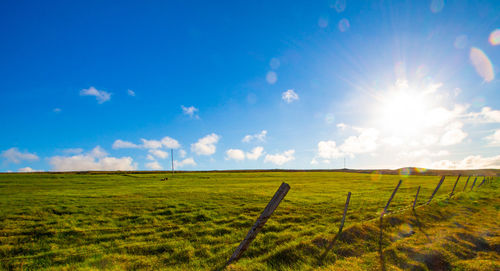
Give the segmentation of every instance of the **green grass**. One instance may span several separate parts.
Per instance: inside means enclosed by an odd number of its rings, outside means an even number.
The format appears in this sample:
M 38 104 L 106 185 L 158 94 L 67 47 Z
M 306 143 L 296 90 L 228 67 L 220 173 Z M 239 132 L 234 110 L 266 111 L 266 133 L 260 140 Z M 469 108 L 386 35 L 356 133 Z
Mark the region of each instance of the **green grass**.
M 483 224 L 496 230 L 496 235 L 488 236 L 487 246 L 478 257 L 477 250 L 462 257 L 448 256 L 446 267 L 459 270 L 498 266 L 498 249 L 499 215 L 498 184 L 483 186 L 477 192 L 459 193 L 450 200 L 446 200 L 457 177 L 448 177 L 437 194 L 432 205 L 417 209 L 424 212 L 418 217 L 425 225 L 416 222 L 410 210 L 400 212 L 411 205 L 418 185 L 422 185 L 418 203 L 422 204 L 428 199 L 439 180 L 439 176 L 411 176 L 318 172 L 216 172 L 204 173 L 152 174 L 0 174 L 0 257 L 2 269 L 29 270 L 114 269 L 118 270 L 157 269 L 186 270 L 212 269 L 223 266 L 283 181 L 291 185 L 289 193 L 239 262 L 228 268 L 236 270 L 379 269 L 378 217 L 399 179 L 404 180 L 388 211 L 398 211 L 385 219 L 383 250 L 388 268 L 404 269 L 406 265 L 425 269 L 432 267 L 426 257 L 419 258 L 414 255 L 429 255 L 425 248 L 442 257 L 444 252 L 429 245 L 427 235 L 446 234 L 447 224 L 459 223 L 455 215 L 461 212 L 478 218 L 468 231 L 460 228 L 461 233 L 471 235 L 474 241 Z M 348 190 L 352 195 L 344 233 L 335 247 L 319 265 L 319 258 L 337 231 Z M 460 245 L 452 242 L 450 250 L 465 251 Z M 399 237 L 401 231 L 413 231 L 410 237 Z M 466 179 L 462 179 L 457 186 L 458 191 L 462 191 Z M 460 232 L 447 232 L 448 236 L 455 236 Z M 406 247 L 402 253 L 396 245 Z M 159 181 L 167 176 L 169 181 Z M 419 252 L 409 252 L 408 247 Z

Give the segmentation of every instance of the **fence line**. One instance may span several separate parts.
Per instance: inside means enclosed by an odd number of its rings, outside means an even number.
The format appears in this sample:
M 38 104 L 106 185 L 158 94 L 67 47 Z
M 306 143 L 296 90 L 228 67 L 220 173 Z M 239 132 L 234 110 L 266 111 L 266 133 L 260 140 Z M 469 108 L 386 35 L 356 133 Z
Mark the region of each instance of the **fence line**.
M 232 263 L 238 260 L 263 227 L 272 214 L 286 195 L 290 189 L 289 185 L 283 182 L 280 187 L 250 230 L 247 235 L 234 252 L 222 269 L 223 270 Z M 382 247 L 383 229 L 383 218 L 385 214 L 388 214 L 388 208 L 402 183 L 400 179 L 398 183 L 393 191 L 380 216 L 379 250 L 382 270 L 385 270 L 385 265 Z M 343 229 L 349 204 L 350 202 L 351 192 L 348 192 L 342 218 L 340 223 L 338 232 L 323 255 L 321 256 L 320 264 L 326 255 L 334 246 L 337 240 L 339 239 Z M 445 176 L 442 176 L 428 201 L 420 206 L 428 205 L 434 197 L 445 179 Z M 421 186 L 419 186 L 416 193 L 415 198 L 411 207 L 414 211 L 417 206 L 417 201 Z M 479 186 L 490 183 L 493 179 L 490 177 L 487 178 L 483 176 L 483 180 Z M 390 214 L 395 214 L 403 212 L 409 209 L 409 207 L 394 211 Z M 461 175 L 459 175 L 454 185 L 450 196 L 453 194 Z M 470 191 L 472 191 L 478 177 L 476 177 Z M 464 188 L 464 192 L 470 177 L 469 175 Z M 367 222 L 376 219 L 375 218 L 360 222 Z

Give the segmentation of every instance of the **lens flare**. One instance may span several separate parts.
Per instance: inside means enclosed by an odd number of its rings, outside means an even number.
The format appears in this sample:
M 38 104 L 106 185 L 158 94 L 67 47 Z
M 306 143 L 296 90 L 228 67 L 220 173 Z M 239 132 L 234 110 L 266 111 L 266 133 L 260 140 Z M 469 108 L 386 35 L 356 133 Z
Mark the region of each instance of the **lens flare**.
M 493 66 L 491 62 L 485 53 L 481 50 L 477 48 L 473 47 L 472 47 L 470 51 L 470 60 L 472 63 L 476 71 L 486 82 L 490 82 L 494 79 L 494 75 Z
M 461 35 L 457 37 L 456 38 L 454 44 L 455 48 L 460 49 L 464 49 L 466 46 L 468 42 L 468 39 L 466 35 Z
M 269 71 L 266 75 L 266 80 L 269 84 L 273 84 L 276 83 L 277 79 L 277 75 L 276 72 L 272 71 Z
M 435 13 L 439 13 L 444 7 L 445 3 L 444 4 L 444 0 L 432 0 L 430 7 L 431 12 Z
M 478 96 L 479 97 L 475 97 L 472 101 L 472 106 L 477 107 L 475 108 L 480 108 L 485 106 L 486 105 L 486 101 L 484 97 Z
M 425 168 L 415 168 L 415 170 L 419 173 L 424 173 L 428 170 Z
M 338 24 L 338 27 L 341 32 L 345 32 L 350 28 L 350 24 L 348 20 L 349 19 L 344 18 L 340 20 Z
M 332 7 L 336 9 L 335 10 L 339 13 L 343 12 L 346 8 L 346 0 L 337 0 L 334 6 Z
M 420 65 L 417 69 L 416 73 L 418 78 L 424 78 L 429 72 L 429 71 L 428 67 L 424 65 Z
M 382 175 L 377 171 L 373 171 L 370 175 L 371 180 L 374 181 L 379 181 L 382 177 Z
M 326 28 L 328 25 L 328 19 L 324 18 L 319 18 L 318 21 L 318 26 L 321 28 Z
M 329 113 L 327 114 L 326 114 L 325 118 L 325 122 L 329 124 L 330 124 L 334 123 L 335 119 L 335 118 L 334 114 L 330 113 Z
M 269 64 L 272 70 L 273 69 L 275 70 L 279 68 L 280 64 L 280 60 L 277 58 L 275 57 L 271 59 Z
M 399 169 L 399 175 L 402 177 L 407 177 L 411 174 L 411 170 L 408 168 L 401 168 L 403 169 Z
M 499 45 L 500 45 L 500 29 L 496 29 L 490 34 L 489 39 L 490 44 L 494 46 Z

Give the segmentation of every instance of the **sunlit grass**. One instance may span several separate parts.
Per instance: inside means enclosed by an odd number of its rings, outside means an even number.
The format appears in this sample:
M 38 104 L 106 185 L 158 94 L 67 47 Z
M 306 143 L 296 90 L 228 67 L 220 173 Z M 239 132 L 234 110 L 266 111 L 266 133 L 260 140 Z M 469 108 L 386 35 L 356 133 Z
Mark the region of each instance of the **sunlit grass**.
M 326 242 L 331 239 L 338 229 L 347 191 L 353 192 L 346 223 L 345 237 L 336 250 L 328 255 L 325 266 L 345 266 L 344 258 L 367 252 L 365 260 L 348 263 L 362 269 L 362 265 L 376 264 L 369 260 L 377 244 L 376 240 L 377 224 L 368 221 L 377 218 L 399 179 L 404 180 L 388 211 L 397 211 L 409 207 L 413 201 L 417 186 L 422 185 L 418 203 L 422 204 L 428 199 L 439 180 L 439 176 L 420 176 L 402 177 L 395 175 L 379 175 L 375 178 L 369 174 L 314 172 L 253 172 L 249 173 L 180 173 L 173 176 L 166 174 L 0 174 L 0 251 L 1 267 L 5 269 L 83 268 L 108 269 L 175 269 L 182 270 L 209 269 L 222 266 L 227 260 L 283 181 L 290 184 L 291 190 L 243 257 L 233 268 L 244 270 L 283 269 L 307 269 L 322 268 L 317 262 L 319 255 L 323 253 Z M 436 208 L 447 210 L 461 206 L 453 201 L 445 201 L 453 186 L 456 177 L 449 177 L 444 183 L 436 196 Z M 478 209 L 498 191 L 490 186 L 481 188 L 490 197 L 474 192 L 465 196 L 458 193 L 457 198 Z M 497 198 L 488 208 L 496 208 L 497 219 L 499 202 Z M 456 188 L 461 191 L 466 180 L 462 180 Z M 399 227 L 403 224 L 393 223 L 389 227 Z M 332 265 L 337 253 L 340 260 Z M 423 217 L 429 224 L 433 218 Z M 159 181 L 168 175 L 169 181 Z M 352 243 L 345 239 L 353 235 Z M 432 213 L 438 218 L 443 214 Z M 464 266 L 471 263 L 459 263 Z

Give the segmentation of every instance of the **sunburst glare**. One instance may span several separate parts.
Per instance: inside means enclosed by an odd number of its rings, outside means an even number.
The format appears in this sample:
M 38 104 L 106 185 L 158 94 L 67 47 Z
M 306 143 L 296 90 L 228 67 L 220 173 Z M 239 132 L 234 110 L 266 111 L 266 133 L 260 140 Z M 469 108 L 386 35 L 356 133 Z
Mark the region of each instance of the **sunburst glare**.
M 398 80 L 394 87 L 383 93 L 380 98 L 379 108 L 377 109 L 378 113 L 376 114 L 377 126 L 383 130 L 395 136 L 412 137 L 419 136 L 419 132 L 424 125 L 429 114 L 430 107 L 432 103 L 428 98 L 429 89 L 419 89 L 413 86 L 409 86 L 407 80 Z

